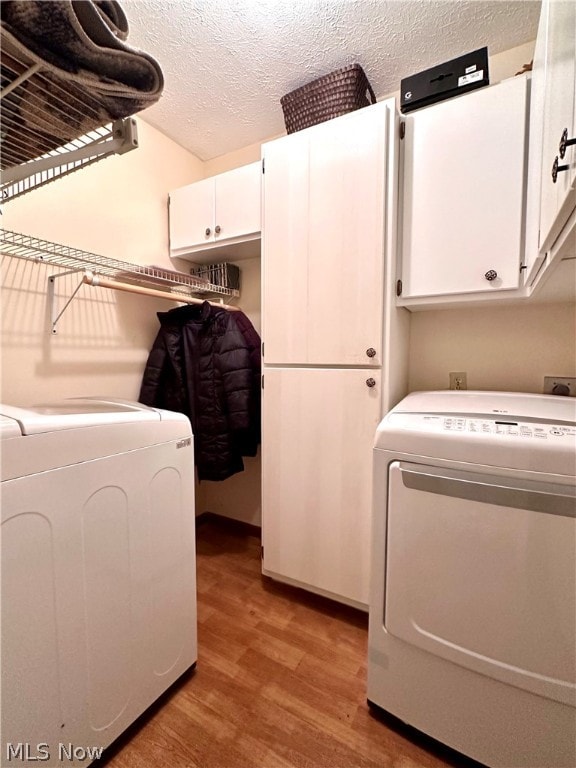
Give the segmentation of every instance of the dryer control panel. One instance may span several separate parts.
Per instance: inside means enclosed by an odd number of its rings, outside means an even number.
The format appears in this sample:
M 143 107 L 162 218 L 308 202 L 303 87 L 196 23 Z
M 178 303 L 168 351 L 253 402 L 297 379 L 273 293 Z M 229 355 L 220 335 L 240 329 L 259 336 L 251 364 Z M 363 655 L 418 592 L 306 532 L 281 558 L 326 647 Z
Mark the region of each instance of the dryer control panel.
M 496 435 L 518 436 L 526 438 L 548 439 L 548 437 L 569 437 L 576 438 L 576 427 L 564 425 L 499 420 L 473 419 L 454 417 L 442 417 L 442 429 L 448 431 L 491 434 Z M 425 419 L 435 417 L 424 417 Z
M 576 398 L 558 397 L 525 393 L 469 391 L 413 392 L 395 406 L 383 419 L 376 432 L 374 448 L 395 453 L 433 457 L 442 460 L 479 464 L 512 470 L 516 469 L 572 478 L 576 475 Z

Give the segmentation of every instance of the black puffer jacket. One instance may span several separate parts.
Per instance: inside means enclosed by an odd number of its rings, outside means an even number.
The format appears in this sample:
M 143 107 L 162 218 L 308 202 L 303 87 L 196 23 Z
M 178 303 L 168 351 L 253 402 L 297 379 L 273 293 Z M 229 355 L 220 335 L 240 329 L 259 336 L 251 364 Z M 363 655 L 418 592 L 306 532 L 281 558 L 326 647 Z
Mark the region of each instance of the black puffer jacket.
M 251 457 L 256 456 L 261 439 L 261 339 L 249 318 L 241 311 L 234 311 L 231 316 L 244 338 L 245 343 L 249 353 L 250 364 L 252 372 L 252 389 L 250 403 L 250 424 L 249 431 L 244 437 L 241 447 L 241 452 L 243 456 Z
M 252 351 L 231 312 L 205 302 L 201 305 L 188 305 L 158 315 L 161 326 L 149 356 L 144 373 L 139 399 L 144 404 L 181 412 L 190 418 L 195 442 L 195 460 L 199 479 L 222 480 L 243 469 L 242 452 L 254 442 L 254 372 L 250 355 Z

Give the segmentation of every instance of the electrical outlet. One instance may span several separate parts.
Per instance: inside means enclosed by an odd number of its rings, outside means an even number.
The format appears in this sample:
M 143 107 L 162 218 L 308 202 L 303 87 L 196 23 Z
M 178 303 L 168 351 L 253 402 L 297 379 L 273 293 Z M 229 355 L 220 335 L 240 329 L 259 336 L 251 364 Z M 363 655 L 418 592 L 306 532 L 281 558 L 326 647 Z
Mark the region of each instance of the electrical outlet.
M 467 390 L 467 376 L 466 372 L 450 372 L 449 374 L 450 390 Z
M 576 397 L 576 377 L 555 377 L 545 376 L 544 381 L 543 394 L 549 394 L 567 396 Z

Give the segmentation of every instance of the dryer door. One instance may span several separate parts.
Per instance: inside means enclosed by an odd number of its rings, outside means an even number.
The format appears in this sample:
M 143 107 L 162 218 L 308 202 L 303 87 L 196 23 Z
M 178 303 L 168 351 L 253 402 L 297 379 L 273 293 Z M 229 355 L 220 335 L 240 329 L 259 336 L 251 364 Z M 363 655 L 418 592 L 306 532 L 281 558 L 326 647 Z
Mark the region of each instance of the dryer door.
M 575 704 L 576 590 L 575 558 L 576 540 L 576 498 L 574 486 L 532 482 L 472 472 L 445 470 L 430 466 L 396 461 L 390 464 L 387 533 L 385 627 L 388 632 L 416 646 L 468 668 L 558 701 Z

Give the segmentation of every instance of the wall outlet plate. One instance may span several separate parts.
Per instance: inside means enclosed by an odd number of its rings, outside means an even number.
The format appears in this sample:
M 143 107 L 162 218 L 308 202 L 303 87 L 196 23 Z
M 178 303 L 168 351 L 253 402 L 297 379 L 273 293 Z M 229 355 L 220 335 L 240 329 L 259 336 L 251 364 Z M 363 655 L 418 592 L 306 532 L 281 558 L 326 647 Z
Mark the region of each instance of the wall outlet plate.
M 557 377 L 545 376 L 544 381 L 543 394 L 549 394 L 567 396 L 576 397 L 576 377 Z
M 449 372 L 449 382 L 450 390 L 467 390 L 467 376 L 466 372 Z

